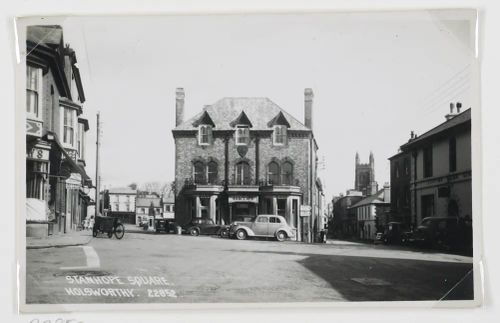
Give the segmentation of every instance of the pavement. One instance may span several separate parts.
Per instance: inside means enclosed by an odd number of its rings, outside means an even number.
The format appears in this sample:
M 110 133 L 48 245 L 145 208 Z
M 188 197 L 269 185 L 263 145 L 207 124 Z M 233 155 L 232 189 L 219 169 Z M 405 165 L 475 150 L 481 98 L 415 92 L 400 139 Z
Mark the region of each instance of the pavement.
M 62 247 L 75 246 L 86 245 L 91 241 L 92 237 L 92 231 L 88 230 L 84 230 L 80 231 L 74 231 L 64 234 L 57 234 L 45 237 L 26 237 L 26 245 L 27 249 L 36 249 L 45 248 Z
M 193 237 L 186 235 L 162 234 L 140 234 L 127 231 L 122 240 L 100 236 L 91 240 L 87 245 L 65 247 L 54 249 L 30 249 L 26 251 L 27 267 L 26 300 L 27 304 L 92 303 L 139 303 L 298 302 L 365 301 L 397 301 L 455 299 L 465 300 L 473 298 L 473 285 L 472 258 L 464 256 L 443 253 L 393 249 L 382 246 L 363 244 L 308 244 L 262 240 L 247 240 L 243 241 L 206 236 Z

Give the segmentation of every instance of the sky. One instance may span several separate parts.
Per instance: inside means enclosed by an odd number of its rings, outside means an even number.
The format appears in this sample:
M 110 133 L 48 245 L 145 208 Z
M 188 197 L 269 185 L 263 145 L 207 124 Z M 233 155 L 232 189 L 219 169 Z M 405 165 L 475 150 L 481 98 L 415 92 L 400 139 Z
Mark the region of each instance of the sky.
M 171 130 L 175 125 L 175 88 L 185 88 L 185 119 L 192 117 L 205 106 L 225 97 L 267 97 L 300 120 L 304 119 L 304 88 L 312 88 L 315 96 L 313 108 L 313 132 L 319 146 L 320 172 L 327 199 L 354 187 L 354 163 L 356 151 L 360 154 L 361 162 L 367 162 L 371 150 L 375 158 L 375 178 L 380 186 L 389 181 L 389 159 L 409 138 L 411 130 L 421 134 L 442 122 L 451 102 L 462 102 L 466 109 L 473 103 L 471 77 L 474 72 L 472 26 L 462 15 L 439 12 L 417 11 L 413 12 L 371 12 L 315 14 L 153 16 L 147 17 L 73 17 L 62 20 L 65 42 L 75 49 L 85 92 L 84 114 L 90 121 L 87 151 L 87 173 L 95 177 L 96 112 L 100 111 L 102 124 L 101 183 L 108 188 L 153 181 L 168 182 L 174 180 L 174 143 Z

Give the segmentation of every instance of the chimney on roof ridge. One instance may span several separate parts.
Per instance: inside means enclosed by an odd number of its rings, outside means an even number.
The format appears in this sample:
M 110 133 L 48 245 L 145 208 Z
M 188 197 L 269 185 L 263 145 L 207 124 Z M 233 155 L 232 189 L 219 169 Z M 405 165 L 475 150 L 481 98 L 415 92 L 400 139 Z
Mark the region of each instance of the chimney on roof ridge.
M 183 122 L 184 114 L 184 103 L 185 93 L 183 88 L 177 88 L 176 91 L 176 126 L 178 126 Z
M 458 114 L 455 112 L 454 111 L 454 103 L 450 103 L 450 110 L 449 114 L 446 114 L 445 117 L 447 121 L 450 120 Z M 457 103 L 457 110 L 458 112 L 461 106 L 461 103 Z
M 462 103 L 461 102 L 457 102 L 456 105 L 457 110 L 457 114 L 459 114 L 461 111 L 460 110 L 462 106 Z
M 304 109 L 305 107 L 304 114 L 304 122 L 305 126 L 311 130 L 312 130 L 313 124 L 313 111 L 312 113 L 314 95 L 312 89 L 307 87 L 304 91 Z

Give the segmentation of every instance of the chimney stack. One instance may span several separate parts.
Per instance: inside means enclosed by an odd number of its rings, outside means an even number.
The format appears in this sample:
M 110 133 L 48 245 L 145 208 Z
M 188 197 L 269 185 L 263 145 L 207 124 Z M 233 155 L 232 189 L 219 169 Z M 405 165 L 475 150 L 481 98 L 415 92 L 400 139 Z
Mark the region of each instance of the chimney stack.
M 304 96 L 305 112 L 304 117 L 305 115 L 305 121 L 304 123 L 306 127 L 312 130 L 313 124 L 313 114 L 312 109 L 314 96 L 313 92 L 311 88 L 306 88 L 304 91 Z
M 184 103 L 185 93 L 183 88 L 177 88 L 176 91 L 176 126 L 178 126 L 183 122 L 184 116 Z
M 457 114 L 461 113 L 460 112 L 460 110 L 462 106 L 461 102 L 457 102 L 456 105 L 457 110 Z
M 447 121 L 451 119 L 457 115 L 458 114 L 454 112 L 454 103 L 450 103 L 450 113 L 446 115 L 445 116 L 445 117 Z M 461 103 L 457 103 L 457 111 L 459 111 L 461 107 Z

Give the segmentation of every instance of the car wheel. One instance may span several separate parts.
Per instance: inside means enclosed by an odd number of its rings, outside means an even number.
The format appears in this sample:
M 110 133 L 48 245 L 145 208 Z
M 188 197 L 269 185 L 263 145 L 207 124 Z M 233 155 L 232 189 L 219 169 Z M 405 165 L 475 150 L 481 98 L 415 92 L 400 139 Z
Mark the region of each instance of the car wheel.
M 245 230 L 241 229 L 240 229 L 236 231 L 236 238 L 239 240 L 245 240 L 247 238 L 247 234 Z
M 221 229 L 220 236 L 223 238 L 228 238 L 229 234 L 229 230 L 227 229 L 223 229 L 222 231 Z
M 283 231 L 278 231 L 276 235 L 276 239 L 279 241 L 283 241 L 287 238 L 287 234 Z
M 198 236 L 200 234 L 199 229 L 195 228 L 191 228 L 193 229 L 189 229 L 191 230 L 189 231 L 191 236 Z

